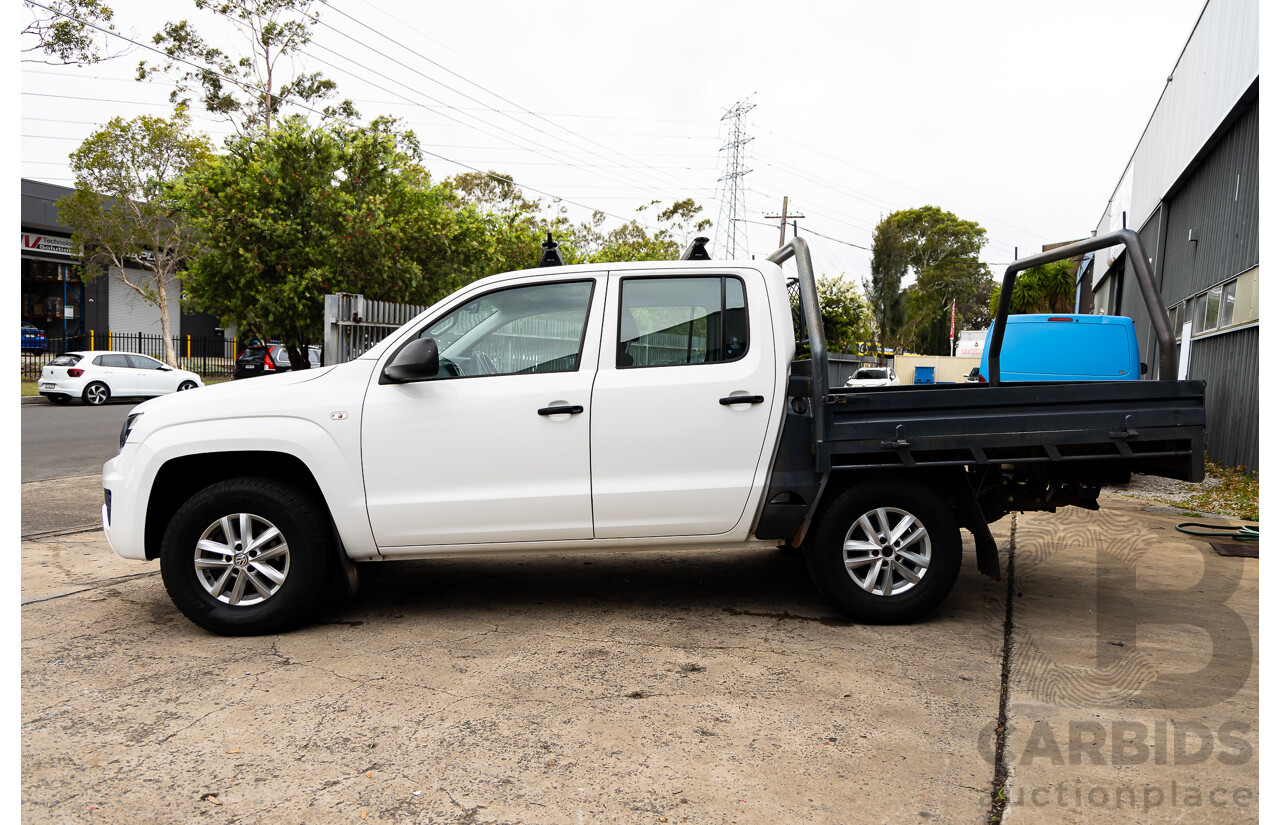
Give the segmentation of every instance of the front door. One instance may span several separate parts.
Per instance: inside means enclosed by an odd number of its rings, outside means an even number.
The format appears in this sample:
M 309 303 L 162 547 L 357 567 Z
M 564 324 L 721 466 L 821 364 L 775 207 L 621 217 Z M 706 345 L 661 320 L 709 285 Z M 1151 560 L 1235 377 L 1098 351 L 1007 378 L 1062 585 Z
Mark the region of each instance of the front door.
M 615 275 L 611 281 L 602 358 L 593 394 L 592 454 L 595 531 L 596 538 L 699 536 L 727 533 L 739 525 L 766 457 L 762 455 L 778 392 L 768 300 L 759 272 L 658 277 Z
M 362 455 L 369 515 L 376 542 L 385 555 L 427 546 L 588 539 L 592 537 L 589 425 L 592 409 L 590 395 L 598 354 L 605 278 L 580 279 L 494 289 L 468 300 L 425 324 L 418 336 L 436 339 L 442 365 L 436 379 L 404 384 L 379 383 L 380 370 L 397 350 L 392 348 L 380 363 L 365 398 L 362 425 Z

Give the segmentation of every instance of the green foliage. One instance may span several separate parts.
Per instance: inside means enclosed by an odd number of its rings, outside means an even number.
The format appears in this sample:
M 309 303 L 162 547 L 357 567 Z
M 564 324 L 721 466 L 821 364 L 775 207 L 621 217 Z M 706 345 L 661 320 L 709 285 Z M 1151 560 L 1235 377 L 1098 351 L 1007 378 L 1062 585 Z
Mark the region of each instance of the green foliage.
M 606 216 L 597 210 L 589 220 L 575 225 L 565 217 L 563 207 L 550 219 L 543 216 L 544 206 L 539 199 L 527 199 L 510 175 L 492 170 L 486 173 L 465 173 L 448 181 L 463 200 L 476 206 L 483 214 L 493 239 L 495 272 L 534 267 L 540 258 L 540 244 L 547 232 L 551 233 L 566 264 L 637 261 L 675 260 L 695 234 L 705 232 L 711 225 L 710 220 L 697 218 L 703 208 L 690 199 L 676 201 L 655 213 L 659 226 L 651 231 L 635 219 L 610 229 L 605 228 Z M 637 211 L 642 212 L 661 204 L 655 200 L 641 206 Z
M 99 29 L 114 31 L 113 10 L 100 0 L 46 0 L 42 5 L 50 7 L 50 11 L 28 2 L 23 2 L 32 15 L 32 20 L 23 30 L 22 35 L 36 38 L 36 43 L 23 49 L 23 53 L 41 52 L 52 60 L 37 60 L 33 58 L 23 58 L 28 62 L 42 62 L 52 64 L 83 65 L 92 64 L 124 54 L 128 48 L 122 48 L 113 52 L 110 36 Z M 100 27 L 95 30 L 90 24 Z
M 488 272 L 495 246 L 482 216 L 447 186 L 433 184 L 415 156 L 412 135 L 397 133 L 386 120 L 365 131 L 338 124 L 313 127 L 297 116 L 264 133 L 240 138 L 227 152 L 189 174 L 182 184 L 182 201 L 202 246 L 184 281 L 192 299 L 252 336 L 278 338 L 289 347 L 293 367 L 305 368 L 305 345 L 321 341 L 324 293 L 357 292 L 374 299 L 429 304 Z
M 196 8 L 228 19 L 247 37 L 249 48 L 247 56 L 225 52 L 205 39 L 189 21 L 167 22 L 152 40 L 168 59 L 161 66 L 140 61 L 136 79 L 145 80 L 163 72 L 177 83 L 169 99 L 175 103 L 189 103 L 191 93 L 198 93 L 203 108 L 228 120 L 242 136 L 257 129 L 270 130 L 285 103 L 318 104 L 336 95 L 336 84 L 317 72 L 291 74 L 285 69 L 311 38 L 311 28 L 319 18 L 311 0 L 195 0 Z M 322 109 L 326 116 L 358 117 L 352 102 L 346 99 L 339 104 Z
M 956 329 L 977 328 L 986 324 L 990 316 L 988 304 L 994 284 L 987 266 L 978 259 L 987 233 L 977 222 L 963 220 L 935 206 L 926 206 L 893 213 L 884 220 L 892 222 L 900 232 L 908 265 L 917 279 L 905 292 L 906 318 L 902 338 L 905 345 L 921 353 L 948 354 L 952 301 L 956 306 Z
M 119 270 L 122 282 L 160 310 L 166 360 L 172 365 L 176 363 L 172 349 L 168 287 L 173 283 L 193 250 L 173 184 L 189 170 L 211 158 L 211 150 L 206 137 L 189 134 L 190 121 L 184 110 L 179 109 L 170 120 L 145 115 L 128 121 L 117 117 L 89 136 L 70 156 L 70 167 L 76 176 L 75 192 L 58 202 L 60 219 L 73 229 L 72 244 L 81 250 L 83 277 L 90 280 L 110 267 Z
M 1074 307 L 1076 262 L 1063 260 L 1028 269 L 1018 274 L 1012 287 L 1010 309 L 1010 314 L 1022 314 L 1056 312 L 1070 312 Z M 997 285 L 989 300 L 989 314 L 995 316 L 1001 294 L 1001 287 Z
M 859 291 L 856 285 L 840 276 L 821 276 L 816 279 L 818 302 L 828 352 L 857 353 L 859 343 L 870 340 L 873 335 L 873 309 Z M 800 320 L 801 310 L 798 294 L 793 292 L 791 296 L 793 323 L 796 329 L 801 329 Z M 809 353 L 808 346 L 801 346 L 796 357 L 806 357 Z
M 900 283 L 909 270 L 909 251 L 902 229 L 889 217 L 881 220 L 873 232 L 872 249 L 871 276 L 864 285 L 873 320 L 873 334 L 877 353 L 885 346 L 896 348 L 901 346 L 900 332 L 905 319 L 906 304 Z

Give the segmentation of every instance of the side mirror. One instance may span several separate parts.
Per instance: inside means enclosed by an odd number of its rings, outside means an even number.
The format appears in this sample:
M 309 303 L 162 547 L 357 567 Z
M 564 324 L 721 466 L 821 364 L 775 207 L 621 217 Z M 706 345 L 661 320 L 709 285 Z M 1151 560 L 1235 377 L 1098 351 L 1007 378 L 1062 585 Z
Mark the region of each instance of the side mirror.
M 397 353 L 390 364 L 385 367 L 382 373 L 382 377 L 385 383 L 404 383 L 428 380 L 437 376 L 439 369 L 439 357 L 437 343 L 431 338 L 421 338 L 411 342 Z

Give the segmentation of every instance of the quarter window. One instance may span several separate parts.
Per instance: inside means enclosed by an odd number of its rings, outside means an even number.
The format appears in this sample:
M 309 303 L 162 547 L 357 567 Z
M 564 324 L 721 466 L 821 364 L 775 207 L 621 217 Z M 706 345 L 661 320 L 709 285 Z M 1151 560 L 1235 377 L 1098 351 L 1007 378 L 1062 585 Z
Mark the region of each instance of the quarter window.
M 743 282 L 735 276 L 688 278 L 629 278 L 622 281 L 616 364 L 619 368 L 669 366 L 734 361 L 744 356 L 750 343 Z

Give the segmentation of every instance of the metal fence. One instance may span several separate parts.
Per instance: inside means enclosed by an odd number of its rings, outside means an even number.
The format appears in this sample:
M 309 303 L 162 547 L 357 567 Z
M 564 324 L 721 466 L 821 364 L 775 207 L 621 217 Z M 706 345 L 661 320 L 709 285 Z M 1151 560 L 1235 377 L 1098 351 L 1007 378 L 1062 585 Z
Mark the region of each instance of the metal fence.
M 20 373 L 22 379 L 30 380 L 38 378 L 43 367 L 59 353 L 76 351 L 105 350 L 138 353 L 164 360 L 164 336 L 142 333 L 109 332 L 104 336 L 92 331 L 86 334 L 64 338 L 49 337 L 44 352 L 23 352 L 21 356 Z M 219 336 L 173 336 L 173 342 L 179 368 L 198 373 L 204 378 L 229 378 L 233 372 L 238 340 Z
M 339 293 L 324 296 L 324 330 L 323 361 L 325 365 L 339 364 L 355 359 L 424 310 L 425 306 L 370 300 L 359 294 Z

